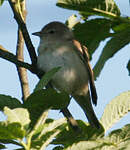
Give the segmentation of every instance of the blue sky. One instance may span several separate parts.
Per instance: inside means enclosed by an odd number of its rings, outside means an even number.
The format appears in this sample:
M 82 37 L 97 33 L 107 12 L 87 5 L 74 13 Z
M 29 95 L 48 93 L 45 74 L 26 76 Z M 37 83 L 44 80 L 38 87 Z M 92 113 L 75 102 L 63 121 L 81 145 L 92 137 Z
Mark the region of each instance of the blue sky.
M 130 77 L 128 76 L 128 72 L 126 68 L 127 63 L 130 58 L 130 48 L 128 44 L 127 46 L 122 49 L 107 62 L 100 75 L 96 82 L 95 82 L 97 90 L 98 96 L 98 102 L 97 107 L 94 108 L 99 119 L 102 116 L 104 108 L 109 102 L 111 100 L 116 96 L 125 91 L 130 90 Z M 46 23 L 53 21 L 58 21 L 65 22 L 67 18 L 77 12 L 59 8 L 55 6 L 56 0 L 42 0 L 32 1 L 28 0 L 27 3 L 28 16 L 27 17 L 27 26 L 33 43 L 36 49 L 39 42 L 38 38 L 31 35 L 32 32 L 39 31 Z M 11 10 L 7 1 L 3 5 L 0 9 L 0 45 L 1 45 L 15 54 L 16 44 L 16 33 L 17 25 L 13 17 L 13 14 Z M 0 76 L 0 94 L 4 94 L 21 99 L 21 91 L 15 65 L 12 64 L 0 58 L 0 67 L 1 71 Z M 71 112 L 76 119 L 81 119 L 87 122 L 85 115 L 77 104 L 76 104 L 73 99 L 69 107 Z M 126 16 L 130 14 L 130 6 L 128 0 L 121 1 L 123 0 L 116 0 L 116 2 L 121 11 L 122 16 Z M 28 71 L 28 75 L 30 87 L 30 91 L 32 91 L 38 81 L 37 77 L 29 72 Z M 100 54 L 105 43 L 106 42 L 102 42 L 96 52 L 94 53 L 92 62 L 91 63 L 93 67 L 97 61 Z M 130 123 L 130 118 L 127 114 L 123 119 L 112 128 L 113 129 L 119 128 L 128 123 Z M 52 111 L 49 115 L 50 117 L 59 118 L 64 116 L 58 111 Z M 25 47 L 25 61 L 30 62 L 28 54 Z M 14 148 L 10 147 L 9 149 L 11 150 Z

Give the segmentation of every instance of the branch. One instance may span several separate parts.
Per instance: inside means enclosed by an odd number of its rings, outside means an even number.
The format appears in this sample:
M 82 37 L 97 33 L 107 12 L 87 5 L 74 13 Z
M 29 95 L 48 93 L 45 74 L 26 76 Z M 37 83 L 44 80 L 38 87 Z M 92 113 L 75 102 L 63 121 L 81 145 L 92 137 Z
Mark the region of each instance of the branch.
M 26 69 L 22 67 L 17 67 L 18 74 L 20 82 L 22 94 L 22 98 L 23 102 L 25 101 L 30 94 L 29 87 L 28 79 L 27 74 L 27 69 Z M 17 38 L 18 36 L 17 41 L 16 56 L 18 60 L 23 61 L 24 61 L 24 41 L 22 33 L 19 27 L 18 26 Z M 24 20 L 26 20 L 26 13 L 25 0 L 21 1 L 20 2 L 20 6 L 22 14 Z
M 10 62 L 14 63 L 15 65 L 19 67 L 23 67 L 27 69 L 33 73 L 35 73 L 34 68 L 33 69 L 32 65 L 29 64 L 21 61 L 16 59 L 18 58 L 13 54 L 8 51 L 0 45 L 0 57 L 4 59 L 9 61 Z
M 26 25 L 22 16 L 22 11 L 21 13 L 20 5 L 19 5 L 17 0 L 8 0 L 9 3 L 11 7 L 14 14 L 14 17 L 18 25 L 22 32 L 25 42 L 27 48 L 29 53 L 32 64 L 32 65 L 36 66 L 37 62 L 37 57 L 35 51 L 35 50 L 31 41 L 31 39 L 28 32 Z

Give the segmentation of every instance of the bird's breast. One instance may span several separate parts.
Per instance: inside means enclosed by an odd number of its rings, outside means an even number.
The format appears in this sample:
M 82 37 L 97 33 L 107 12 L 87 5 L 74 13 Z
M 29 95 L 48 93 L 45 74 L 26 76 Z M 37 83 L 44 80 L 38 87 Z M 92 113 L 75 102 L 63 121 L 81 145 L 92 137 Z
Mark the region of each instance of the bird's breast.
M 52 81 L 54 85 L 57 89 L 65 91 L 71 93 L 78 87 L 81 86 L 85 86 L 82 84 L 87 84 L 88 80 L 87 73 L 85 67 L 83 63 L 75 52 L 72 48 L 68 48 L 64 46 L 63 46 L 54 50 L 52 49 L 46 49 L 43 53 L 38 56 L 38 67 L 44 71 L 47 72 L 52 69 L 60 66 L 61 68 L 54 76 Z

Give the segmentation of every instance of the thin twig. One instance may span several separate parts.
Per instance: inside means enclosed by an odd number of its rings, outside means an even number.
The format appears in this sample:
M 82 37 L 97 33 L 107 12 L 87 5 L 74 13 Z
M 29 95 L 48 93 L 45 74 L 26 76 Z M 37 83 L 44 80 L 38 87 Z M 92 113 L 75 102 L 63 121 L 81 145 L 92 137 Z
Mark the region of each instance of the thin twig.
M 23 102 L 25 101 L 30 94 L 29 89 L 29 87 L 27 75 L 27 70 L 25 68 L 21 67 L 17 67 L 18 74 L 21 86 L 22 94 L 22 98 Z M 23 61 L 24 61 L 24 41 L 22 33 L 19 27 L 18 28 L 18 37 L 17 42 L 16 55 L 18 60 Z M 20 2 L 21 10 L 24 21 L 26 20 L 26 13 L 25 0 L 24 0 Z
M 15 0 L 8 0 L 14 14 L 14 17 L 18 25 L 22 32 L 25 42 L 27 48 L 29 53 L 30 57 L 31 60 L 33 65 L 36 66 L 37 62 L 37 58 L 35 50 L 31 41 L 31 39 L 28 32 L 26 25 L 22 17 L 20 8 L 19 7 L 17 4 L 17 1 Z
M 34 69 L 33 69 L 32 65 L 29 64 L 21 61 L 19 59 L 18 61 L 16 56 L 17 55 L 15 55 L 11 53 L 0 45 L 0 57 L 4 59 L 9 61 L 10 62 L 11 62 L 17 66 L 26 68 L 27 69 L 33 73 L 35 73 Z

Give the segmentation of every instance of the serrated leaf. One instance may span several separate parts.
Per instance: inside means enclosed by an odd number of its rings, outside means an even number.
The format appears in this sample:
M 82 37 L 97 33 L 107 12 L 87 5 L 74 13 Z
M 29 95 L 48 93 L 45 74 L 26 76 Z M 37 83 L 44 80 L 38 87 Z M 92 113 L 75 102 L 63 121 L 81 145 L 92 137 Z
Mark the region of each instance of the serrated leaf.
M 4 110 L 4 112 L 8 118 L 7 117 L 7 121 L 8 123 L 12 123 L 16 122 L 21 124 L 21 126 L 25 126 L 29 125 L 30 122 L 29 115 L 28 111 L 24 108 L 20 108 L 10 109 L 7 107 L 5 107 Z
M 23 138 L 25 135 L 25 130 L 23 130 L 21 124 L 19 123 L 10 123 L 10 124 L 6 122 L 0 122 L 0 139 L 15 139 L 15 140 L 19 139 L 23 139 Z
M 123 128 L 112 131 L 106 138 L 105 136 L 104 142 L 108 143 L 109 147 L 108 146 L 108 150 L 123 150 L 121 149 L 125 150 L 129 150 L 130 146 L 130 124 L 126 125 L 123 127 Z
M 130 28 L 126 28 L 128 29 L 123 30 L 120 32 L 113 35 L 113 39 L 112 37 L 107 43 L 105 47 L 104 47 L 100 57 L 94 68 L 94 70 L 95 80 L 100 74 L 100 73 L 104 66 L 107 60 L 111 58 L 116 53 L 120 50 L 130 42 Z
M 130 77 L 130 59 L 127 65 L 127 67 L 129 74 Z
M 12 109 L 15 108 L 22 107 L 22 105 L 18 99 L 14 98 L 13 98 L 10 96 L 0 94 L 0 110 L 4 111 L 3 110 L 5 106 L 6 106 Z
M 44 89 L 37 91 L 31 94 L 27 99 L 24 104 L 24 107 L 28 109 L 30 113 L 30 117 L 32 122 L 31 122 L 32 124 L 36 123 L 36 120 L 40 117 L 43 112 L 51 108 L 52 109 L 57 109 L 55 110 L 59 109 L 59 110 L 65 107 L 69 104 L 70 100 L 69 95 L 63 92 L 59 93 L 56 90 L 52 89 Z
M 95 0 L 96 1 L 88 0 L 58 0 L 57 4 L 56 5 L 60 7 L 62 7 L 68 9 L 77 10 L 85 13 L 86 17 L 91 15 L 112 16 L 120 15 L 120 11 L 114 1 L 115 0 L 108 0 L 110 1 L 102 0 L 97 0 L 99 1 Z
M 126 92 L 125 92 L 116 97 L 107 105 L 101 118 L 101 122 L 105 130 L 105 132 L 111 127 L 125 115 L 130 111 L 130 91 Z
M 52 78 L 56 72 L 58 72 L 61 67 L 57 67 L 52 69 L 46 73 L 45 74 L 40 80 L 36 86 L 34 90 L 35 93 L 37 91 L 43 89 L 43 87 L 45 87 Z
M 80 133 L 76 134 L 78 133 L 76 132 L 72 129 L 70 128 L 66 128 L 60 132 L 53 141 L 52 144 L 61 144 L 65 146 L 66 148 L 68 145 L 72 145 L 73 143 L 77 143 L 84 140 L 84 141 L 87 140 L 87 141 L 89 140 L 93 140 L 99 138 L 97 137 L 102 137 L 104 134 L 104 130 L 102 129 L 98 129 L 94 128 L 86 123 L 80 120 L 77 120 L 79 126 L 81 130 Z
M 57 120 L 52 120 L 48 122 L 48 119 L 47 119 L 45 124 L 40 126 L 39 127 L 34 133 L 33 137 L 32 138 L 32 147 L 36 149 L 44 149 L 48 146 L 47 145 L 51 143 L 51 142 L 56 136 L 58 134 L 65 128 L 67 124 L 67 120 L 64 118 Z
M 105 40 L 106 38 L 110 36 L 110 31 L 112 22 L 110 20 L 103 18 L 99 18 L 95 19 L 89 20 L 84 23 L 79 23 L 74 26 L 74 30 L 73 30 L 75 37 L 79 42 L 87 47 L 90 55 L 91 56 L 99 45 L 101 41 Z

